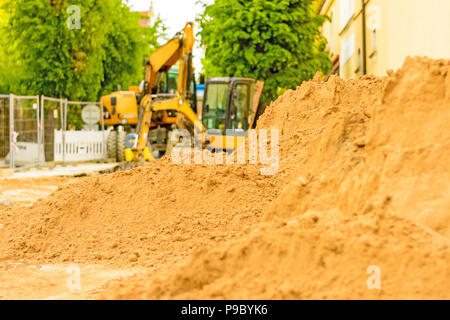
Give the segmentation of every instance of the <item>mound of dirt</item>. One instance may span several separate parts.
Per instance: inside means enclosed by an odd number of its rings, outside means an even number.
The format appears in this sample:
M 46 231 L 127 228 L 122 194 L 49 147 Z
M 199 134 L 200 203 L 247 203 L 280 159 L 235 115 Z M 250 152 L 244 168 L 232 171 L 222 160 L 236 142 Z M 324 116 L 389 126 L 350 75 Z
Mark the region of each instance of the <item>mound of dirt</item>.
M 271 105 L 258 123 L 260 128 L 281 128 L 281 174 L 280 195 L 265 209 L 262 223 L 249 234 L 238 239 L 226 242 L 215 248 L 204 248 L 196 252 L 187 264 L 168 277 L 155 277 L 146 282 L 136 281 L 114 285 L 103 298 L 146 298 L 303 299 L 332 298 L 346 299 L 449 298 L 450 276 L 449 190 L 450 110 L 449 61 L 434 61 L 427 59 L 408 59 L 401 70 L 383 79 L 368 77 L 346 81 L 333 77 L 324 83 L 317 80 L 305 83 L 295 91 L 289 91 Z M 381 273 L 381 290 L 369 290 L 367 284 L 373 265 Z
M 224 298 L 228 299 L 253 298 L 449 298 L 450 276 L 450 126 L 450 61 L 436 61 L 425 58 L 408 58 L 402 69 L 382 79 L 369 76 L 346 81 L 333 77 L 324 82 L 317 78 L 287 92 L 268 107 L 258 124 L 258 128 L 275 128 L 280 130 L 280 168 L 276 176 L 260 176 L 259 166 L 225 165 L 175 165 L 168 159 L 135 170 L 99 177 L 84 178 L 80 183 L 62 187 L 46 200 L 42 200 L 29 209 L 13 209 L 0 215 L 0 259 L 90 262 L 146 266 L 152 274 L 112 283 L 101 298 Z M 381 273 L 381 290 L 368 290 L 367 280 L 374 265 Z
M 228 242 L 216 248 L 199 250 L 192 256 L 191 260 L 173 275 L 146 281 L 130 280 L 112 286 L 102 297 L 120 299 L 140 298 L 145 299 L 321 299 L 393 299 L 448 298 L 449 275 L 449 246 L 429 232 L 410 222 L 389 214 L 371 214 L 348 218 L 338 211 L 329 212 L 309 212 L 277 226 L 264 224 L 247 236 L 237 240 Z M 381 279 L 381 290 L 369 290 L 367 284 L 371 274 L 367 273 L 373 265 L 379 268 Z
M 152 266 L 173 263 L 189 255 L 193 249 L 235 237 L 246 228 L 250 228 L 260 220 L 263 209 L 277 194 L 266 191 L 272 189 L 272 182 L 257 174 L 257 167 L 204 166 L 192 167 L 173 164 L 166 159 L 147 167 L 110 175 L 84 178 L 78 183 L 62 187 L 48 199 L 39 201 L 30 210 L 18 209 L 11 211 L 1 234 L 0 256 L 4 259 L 30 259 L 34 261 L 60 261 L 113 263 L 123 265 L 127 263 Z
M 450 125 L 450 88 L 449 61 L 435 61 L 428 59 L 415 59 L 409 58 L 397 73 L 390 72 L 389 76 L 381 81 L 368 77 L 358 80 L 343 81 L 333 77 L 326 83 L 309 82 L 275 102 L 259 125 L 280 127 L 289 132 L 281 142 L 285 149 L 290 150 L 300 147 L 305 155 L 296 158 L 297 162 L 293 175 L 293 184 L 287 186 L 268 211 L 267 216 L 271 218 L 285 218 L 312 210 L 321 211 L 335 209 L 350 215 L 370 211 L 384 202 L 389 202 L 389 208 L 395 214 L 418 222 L 450 238 Z M 303 134 L 296 134 L 294 126 L 307 131 Z M 289 114 L 289 118 L 282 118 L 283 113 Z M 296 179 L 302 182 L 300 188 Z

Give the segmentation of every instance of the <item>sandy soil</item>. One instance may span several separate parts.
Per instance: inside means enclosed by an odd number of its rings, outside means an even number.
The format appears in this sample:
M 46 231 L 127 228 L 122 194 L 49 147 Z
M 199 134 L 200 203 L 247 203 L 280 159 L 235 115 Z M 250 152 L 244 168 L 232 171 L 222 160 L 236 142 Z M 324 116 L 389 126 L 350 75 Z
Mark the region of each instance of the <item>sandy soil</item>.
M 12 300 L 35 299 L 57 300 L 66 299 L 74 300 L 95 298 L 99 293 L 103 291 L 107 283 L 126 277 L 137 275 L 146 276 L 149 271 L 145 269 L 131 268 L 122 271 L 109 266 L 97 265 L 52 264 L 48 265 L 21 263 L 4 262 L 0 264 L 0 299 Z
M 93 264 L 73 264 L 68 263 L 48 264 L 33 263 L 29 261 L 25 262 L 0 261 L 0 299 L 80 299 L 92 299 L 105 289 L 107 283 L 137 274 L 142 275 L 148 274 L 149 270 L 142 268 L 134 268 L 118 269 L 109 265 Z M 30 207 L 37 201 L 48 197 L 59 188 L 73 183 L 77 183 L 83 178 L 72 178 L 53 177 L 45 178 L 1 180 L 0 187 L 0 203 L 4 202 L 3 210 L 7 210 L 8 206 L 11 202 L 16 209 Z M 79 271 L 79 288 L 77 285 L 78 269 Z
M 37 200 L 48 197 L 52 193 L 57 190 L 60 185 L 76 181 L 76 179 L 55 177 L 53 178 L 21 179 L 4 179 L 0 180 L 0 203 L 7 203 L 12 202 L 13 205 L 20 206 L 32 206 Z

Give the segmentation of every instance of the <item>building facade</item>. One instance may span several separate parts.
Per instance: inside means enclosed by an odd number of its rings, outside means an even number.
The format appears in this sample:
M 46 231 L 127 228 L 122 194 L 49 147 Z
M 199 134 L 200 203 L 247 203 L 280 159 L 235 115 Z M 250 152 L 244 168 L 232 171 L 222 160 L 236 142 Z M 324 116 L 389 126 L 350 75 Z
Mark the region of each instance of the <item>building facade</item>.
M 149 11 L 139 11 L 139 12 L 143 17 L 139 22 L 139 24 L 143 27 L 151 27 L 155 24 L 156 20 L 155 14 L 154 11 L 154 5 L 152 0 L 150 3 L 150 7 Z
M 400 68 L 407 56 L 426 56 L 437 59 L 444 58 L 450 59 L 450 1 L 445 0 L 320 0 L 318 7 L 318 12 L 326 15 L 332 20 L 326 22 L 321 31 L 328 41 L 328 45 L 334 64 L 332 72 L 337 74 L 346 79 L 365 74 L 385 75 L 387 70 Z

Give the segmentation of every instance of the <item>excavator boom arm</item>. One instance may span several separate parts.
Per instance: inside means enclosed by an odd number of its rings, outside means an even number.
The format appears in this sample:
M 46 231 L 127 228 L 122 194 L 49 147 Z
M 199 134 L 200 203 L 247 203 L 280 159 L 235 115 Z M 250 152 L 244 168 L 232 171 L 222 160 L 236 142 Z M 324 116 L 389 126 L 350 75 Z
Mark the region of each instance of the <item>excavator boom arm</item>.
M 192 22 L 188 22 L 182 32 L 178 33 L 174 38 L 151 54 L 146 62 L 145 81 L 145 95 L 141 101 L 141 109 L 137 129 L 137 140 L 136 153 L 138 157 L 143 154 L 147 146 L 148 133 L 152 122 L 152 112 L 160 110 L 175 110 L 186 115 L 189 120 L 193 122 L 198 122 L 197 116 L 191 109 L 187 110 L 186 105 L 186 101 L 193 74 L 192 59 L 192 53 L 195 40 L 194 35 Z M 179 60 L 178 86 L 176 94 L 174 99 L 161 104 L 162 108 L 158 108 L 157 104 L 154 105 L 152 99 L 152 89 L 158 78 L 158 73 L 167 71 L 178 62 Z
M 193 29 L 193 22 L 188 22 L 182 32 L 178 33 L 174 38 L 151 54 L 146 61 L 146 66 L 145 79 L 147 88 L 145 94 L 151 94 L 151 89 L 156 83 L 158 75 L 161 71 L 167 71 L 180 60 L 180 64 L 178 80 L 178 93 L 183 94 L 186 90 L 188 77 L 190 72 L 188 64 L 189 64 L 189 56 L 192 55 L 193 46 L 195 41 Z

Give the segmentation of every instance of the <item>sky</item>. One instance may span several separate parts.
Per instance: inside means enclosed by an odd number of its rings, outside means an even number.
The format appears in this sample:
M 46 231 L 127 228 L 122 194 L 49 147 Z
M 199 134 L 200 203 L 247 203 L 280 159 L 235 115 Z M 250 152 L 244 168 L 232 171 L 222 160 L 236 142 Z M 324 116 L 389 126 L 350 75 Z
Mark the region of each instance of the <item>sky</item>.
M 198 4 L 198 0 L 153 0 L 154 6 L 154 11 L 156 16 L 160 16 L 168 30 L 167 33 L 170 38 L 183 29 L 186 23 L 190 21 L 195 21 L 196 16 L 202 13 L 203 10 L 202 5 Z M 151 0 L 128 0 L 128 5 L 135 11 L 149 11 Z M 201 59 L 204 55 L 203 51 L 199 48 L 199 38 L 196 36 L 197 45 L 194 49 L 194 65 L 197 74 L 202 68 L 201 63 Z M 197 33 L 198 29 L 197 23 L 193 32 Z

